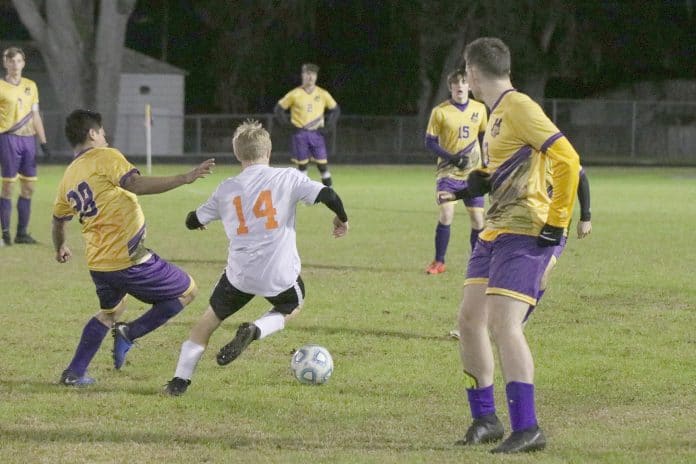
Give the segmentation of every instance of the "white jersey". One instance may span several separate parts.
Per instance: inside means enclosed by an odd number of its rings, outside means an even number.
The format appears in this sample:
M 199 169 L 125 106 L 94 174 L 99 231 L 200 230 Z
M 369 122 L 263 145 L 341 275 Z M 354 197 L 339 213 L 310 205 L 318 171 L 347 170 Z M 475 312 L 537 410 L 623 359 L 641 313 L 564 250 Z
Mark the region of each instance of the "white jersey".
M 217 219 L 221 219 L 229 241 L 228 261 L 225 272 L 230 284 L 244 292 L 261 296 L 274 296 L 293 286 L 301 270 L 301 264 L 296 244 L 295 220 L 297 203 L 301 201 L 312 205 L 325 185 L 311 180 L 295 168 L 275 168 L 264 165 L 251 165 L 236 176 L 223 181 L 209 199 L 195 211 L 200 223 L 205 224 Z

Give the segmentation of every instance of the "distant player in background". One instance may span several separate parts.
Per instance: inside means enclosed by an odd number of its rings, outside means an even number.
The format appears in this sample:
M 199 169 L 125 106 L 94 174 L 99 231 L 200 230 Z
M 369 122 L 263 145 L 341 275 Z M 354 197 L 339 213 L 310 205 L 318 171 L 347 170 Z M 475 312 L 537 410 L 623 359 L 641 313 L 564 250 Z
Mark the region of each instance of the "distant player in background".
M 75 154 L 60 183 L 54 205 L 52 235 L 58 263 L 66 263 L 73 256 L 65 241 L 65 223 L 74 216 L 78 216 L 85 242 L 87 266 L 95 286 L 101 309 L 85 326 L 73 359 L 61 375 L 60 383 L 67 386 L 84 386 L 94 383 L 94 379 L 86 374 L 87 368 L 111 327 L 114 338 L 113 360 L 115 369 L 120 369 L 134 341 L 161 326 L 192 301 L 197 291 L 195 283 L 186 272 L 162 259 L 145 246 L 146 227 L 144 217 L 136 195 L 161 193 L 195 181 L 211 172 L 215 160 L 208 159 L 186 174 L 163 177 L 144 177 L 118 150 L 108 147 L 100 113 L 77 109 L 66 118 L 65 132 Z M 128 323 L 117 322 L 125 310 L 127 294 L 154 306 L 139 318 Z
M 321 176 L 322 182 L 325 186 L 332 187 L 331 175 L 328 168 L 328 158 L 324 134 L 333 129 L 340 114 L 340 108 L 328 91 L 316 85 L 319 69 L 317 65 L 310 63 L 304 63 L 301 69 L 302 85 L 290 91 L 277 103 L 274 111 L 276 116 L 283 124 L 295 127 L 296 131 L 292 138 L 292 161 L 302 173 L 306 173 L 310 161 L 316 164 Z
M 208 344 L 211 335 L 225 319 L 237 312 L 256 296 L 262 296 L 274 306 L 254 322 L 240 325 L 233 340 L 222 348 L 217 355 L 218 365 L 225 365 L 236 359 L 252 341 L 264 338 L 284 328 L 286 320 L 300 311 L 305 297 L 304 284 L 300 276 L 301 264 L 297 249 L 295 225 L 296 205 L 301 202 L 309 205 L 321 202 L 336 214 L 333 220 L 333 237 L 342 237 L 348 232 L 348 219 L 341 200 L 332 189 L 310 179 L 293 168 L 284 169 L 269 167 L 272 146 L 269 133 L 257 121 L 247 121 L 236 129 L 233 138 L 233 152 L 242 165 L 241 173 L 222 182 L 208 200 L 187 216 L 186 224 L 189 229 L 204 229 L 205 225 L 215 220 L 221 220 L 230 243 L 227 265 L 209 300 L 210 304 L 190 333 L 189 338 L 183 343 L 174 378 L 168 382 L 165 393 L 175 396 L 184 394 L 190 384 L 193 373 Z
M 435 156 L 437 165 L 436 182 L 436 194 L 438 199 L 441 194 L 454 192 L 466 188 L 466 178 L 473 169 L 480 168 L 482 164 L 479 137 L 483 135 L 487 122 L 486 108 L 482 103 L 469 99 L 469 87 L 466 81 L 466 73 L 462 68 L 449 74 L 447 79 L 451 98 L 441 103 L 432 110 L 425 137 L 425 145 Z M 446 271 L 445 256 L 450 238 L 450 227 L 453 220 L 455 203 L 451 201 L 438 201 L 440 213 L 435 232 L 435 258 L 425 270 L 427 274 L 435 275 Z M 482 196 L 463 200 L 469 214 L 471 227 L 470 242 L 472 251 L 483 225 L 484 198 Z
M 36 155 L 36 135 L 47 159 L 51 154 L 47 147 L 45 131 L 39 109 L 39 98 L 37 86 L 34 81 L 21 77 L 25 64 L 25 54 L 20 48 L 10 47 L 3 51 L 3 64 L 6 71 L 4 79 L 0 81 L 0 160 L 2 180 L 2 190 L 0 194 L 0 223 L 2 230 L 2 245 L 11 245 L 10 227 L 12 207 L 13 186 L 19 177 L 20 191 L 17 203 L 18 221 L 14 243 L 21 244 L 37 244 L 36 240 L 27 232 L 31 211 L 31 200 L 37 178 Z
M 506 387 L 506 395 L 512 433 L 492 453 L 514 453 L 540 450 L 546 446 L 546 439 L 536 417 L 533 357 L 524 334 L 524 320 L 531 305 L 536 305 L 543 277 L 556 248 L 560 245 L 571 218 L 579 177 L 579 156 L 570 143 L 533 100 L 513 88 L 510 78 L 511 61 L 509 48 L 498 38 L 480 38 L 468 44 L 464 52 L 468 82 L 475 97 L 482 100 L 491 110 L 482 148 L 485 169 L 472 171 L 467 180 L 467 198 L 490 192 L 490 205 L 486 213 L 485 225 L 469 261 L 459 313 L 460 355 L 467 383 L 467 396 L 473 420 L 465 435 L 457 444 L 469 446 L 501 440 L 504 435 L 503 426 L 496 414 L 493 386 L 495 365 L 493 343 L 497 350 Z M 548 195 L 547 171 L 552 176 L 553 198 Z

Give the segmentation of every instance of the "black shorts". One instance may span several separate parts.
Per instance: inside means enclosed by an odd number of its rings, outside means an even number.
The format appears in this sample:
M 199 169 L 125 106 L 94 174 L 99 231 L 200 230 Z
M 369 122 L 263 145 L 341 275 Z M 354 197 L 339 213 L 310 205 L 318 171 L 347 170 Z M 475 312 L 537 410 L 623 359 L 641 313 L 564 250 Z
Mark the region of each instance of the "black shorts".
M 243 307 L 256 296 L 242 291 L 234 287 L 227 278 L 224 271 L 211 296 L 209 302 L 213 310 L 219 319 L 223 320 L 235 313 Z M 265 297 L 265 299 L 274 305 L 273 310 L 287 315 L 301 305 L 304 300 L 305 292 L 304 283 L 299 275 L 296 282 L 293 286 L 277 295 L 270 297 Z

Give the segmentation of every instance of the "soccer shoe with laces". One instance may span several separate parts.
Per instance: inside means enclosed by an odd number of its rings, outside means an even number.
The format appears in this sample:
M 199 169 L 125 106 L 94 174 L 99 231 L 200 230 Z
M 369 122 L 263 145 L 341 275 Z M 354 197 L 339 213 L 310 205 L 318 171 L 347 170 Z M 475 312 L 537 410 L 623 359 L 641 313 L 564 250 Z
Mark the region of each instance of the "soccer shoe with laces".
M 537 425 L 523 430 L 512 432 L 511 435 L 498 446 L 490 451 L 492 453 L 503 453 L 508 454 L 526 452 L 532 452 L 541 450 L 546 447 L 546 439 L 544 433 Z
M 38 244 L 38 241 L 33 238 L 30 234 L 26 233 L 19 234 L 19 233 L 15 236 L 14 243 L 17 244 Z
M 188 387 L 191 383 L 191 380 L 178 377 L 175 377 L 167 383 L 165 387 L 165 394 L 172 396 L 179 396 L 185 393 Z
M 430 275 L 434 275 L 438 274 L 443 273 L 446 271 L 446 265 L 442 262 L 438 261 L 434 261 L 426 268 L 425 273 Z
M 127 353 L 133 345 L 133 341 L 131 341 L 128 335 L 128 324 L 121 322 L 117 322 L 112 329 L 112 335 L 114 340 L 114 344 L 112 352 L 112 355 L 114 363 L 114 368 L 118 370 L 122 367 L 125 362 L 126 355 Z
M 75 373 L 68 369 L 66 369 L 61 375 L 59 383 L 65 386 L 83 387 L 91 385 L 95 383 L 95 379 L 86 375 L 80 376 L 76 375 Z
M 456 442 L 455 445 L 462 445 L 464 446 L 489 443 L 500 440 L 504 435 L 504 429 L 502 424 L 495 413 L 493 413 L 473 420 L 464 437 Z
M 2 241 L 5 246 L 11 246 L 12 244 L 12 239 L 11 241 L 10 233 L 7 231 L 3 231 L 2 234 Z
M 258 331 L 258 327 L 252 323 L 242 323 L 239 327 L 233 340 L 222 348 L 217 355 L 217 363 L 221 366 L 227 365 L 238 357 L 257 336 Z

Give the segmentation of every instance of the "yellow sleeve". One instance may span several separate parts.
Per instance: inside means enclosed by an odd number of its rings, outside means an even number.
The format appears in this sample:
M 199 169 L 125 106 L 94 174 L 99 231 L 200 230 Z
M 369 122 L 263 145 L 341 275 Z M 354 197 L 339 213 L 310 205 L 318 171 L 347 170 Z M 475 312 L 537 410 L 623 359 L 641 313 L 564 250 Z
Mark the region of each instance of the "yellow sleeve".
M 108 155 L 104 153 L 104 158 L 100 165 L 101 173 L 114 185 L 122 187 L 128 176 L 139 173 L 138 169 L 133 166 L 117 149 L 108 149 Z
M 63 187 L 62 182 L 55 199 L 52 213 L 55 218 L 64 220 L 71 219 L 75 212 L 70 204 L 67 200 L 67 198 L 63 191 Z
M 434 108 L 431 112 L 430 118 L 427 127 L 426 132 L 426 136 L 438 137 L 441 131 L 441 122 L 439 116 L 439 112 L 437 108 Z
M 288 110 L 292 105 L 294 102 L 294 90 L 289 92 L 282 98 L 282 99 L 278 101 L 278 103 L 284 110 Z
M 332 110 L 333 109 L 337 106 L 337 102 L 335 100 L 328 91 L 324 91 L 324 95 L 325 105 L 328 110 Z
M 481 121 L 481 123 L 479 127 L 479 133 L 484 133 L 486 129 L 488 122 L 488 118 L 487 111 L 485 105 L 483 105 L 483 111 Z
M 579 156 L 566 137 L 560 137 L 547 148 L 546 155 L 550 162 L 551 174 L 553 181 L 553 195 L 548 214 L 547 223 L 553 226 L 562 227 L 567 227 L 571 219 L 578 186 L 580 169 Z

